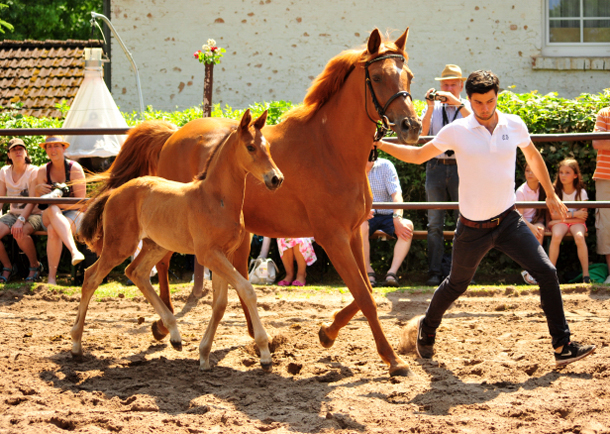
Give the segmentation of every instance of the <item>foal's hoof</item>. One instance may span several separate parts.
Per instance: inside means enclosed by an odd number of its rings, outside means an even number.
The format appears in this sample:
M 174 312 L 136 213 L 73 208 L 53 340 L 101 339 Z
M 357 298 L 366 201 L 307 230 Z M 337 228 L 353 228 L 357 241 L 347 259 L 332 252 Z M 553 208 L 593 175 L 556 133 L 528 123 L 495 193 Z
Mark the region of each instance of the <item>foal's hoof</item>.
M 182 351 L 182 342 L 180 341 L 177 342 L 169 340 L 173 348 L 178 351 Z
M 266 363 L 261 362 L 261 368 L 266 372 L 271 372 L 272 368 L 272 362 Z
M 155 339 L 160 341 L 164 339 L 169 333 L 169 332 L 162 324 L 158 324 L 162 321 L 160 320 L 153 322 L 151 327 L 152 333 Z
M 411 369 L 408 366 L 404 365 L 400 365 L 394 368 L 390 368 L 390 376 L 393 377 L 399 376 L 402 377 L 415 377 L 415 375 Z
M 324 323 L 320 328 L 319 333 L 318 332 L 321 345 L 325 348 L 329 348 L 333 346 L 335 340 L 328 337 L 327 332 L 326 332 L 328 328 Z

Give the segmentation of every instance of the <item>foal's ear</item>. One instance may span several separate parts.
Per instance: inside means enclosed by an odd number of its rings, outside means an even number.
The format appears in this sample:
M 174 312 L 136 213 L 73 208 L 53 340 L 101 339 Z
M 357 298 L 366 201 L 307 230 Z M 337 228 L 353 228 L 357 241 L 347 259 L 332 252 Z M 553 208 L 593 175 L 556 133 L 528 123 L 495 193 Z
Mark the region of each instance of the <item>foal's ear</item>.
M 239 127 L 242 130 L 246 130 L 248 129 L 251 122 L 252 117 L 251 114 L 250 109 L 247 109 L 244 113 L 241 120 Z
M 367 45 L 367 49 L 370 54 L 376 54 L 378 51 L 381 44 L 381 36 L 379 31 L 376 27 L 371 33 L 369 37 Z
M 395 45 L 401 50 L 404 51 L 406 44 L 408 36 L 409 28 L 407 27 L 406 31 L 395 41 Z
M 253 125 L 256 129 L 260 130 L 261 129 L 265 126 L 267 118 L 268 112 L 268 110 L 265 110 L 260 116 L 259 118 L 255 120 Z

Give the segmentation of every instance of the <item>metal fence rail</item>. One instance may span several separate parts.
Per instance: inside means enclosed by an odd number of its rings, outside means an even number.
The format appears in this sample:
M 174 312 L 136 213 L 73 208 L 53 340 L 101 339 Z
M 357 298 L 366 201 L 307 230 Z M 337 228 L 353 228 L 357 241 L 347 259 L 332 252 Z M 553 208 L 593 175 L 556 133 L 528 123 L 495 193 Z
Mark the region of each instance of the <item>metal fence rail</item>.
M 30 128 L 0 129 L 0 136 L 26 136 L 59 134 L 60 135 L 119 135 L 126 134 L 133 128 Z M 596 133 L 554 134 L 534 134 L 530 135 L 533 142 L 584 141 L 610 139 L 610 132 L 600 132 Z M 407 203 L 375 202 L 372 209 L 410 209 L 414 210 L 435 209 L 459 209 L 459 202 L 415 202 Z M 42 203 L 55 204 L 74 204 L 87 201 L 88 198 L 51 198 L 1 197 L 0 203 L 33 203 L 38 204 Z M 564 202 L 568 207 L 585 208 L 610 208 L 610 202 L 604 201 L 584 201 L 582 202 Z M 542 202 L 517 202 L 517 206 L 523 208 L 545 208 L 546 204 Z M 432 140 L 433 136 L 421 136 L 418 143 L 422 144 Z M 392 137 L 384 139 L 390 142 L 398 143 L 398 139 Z

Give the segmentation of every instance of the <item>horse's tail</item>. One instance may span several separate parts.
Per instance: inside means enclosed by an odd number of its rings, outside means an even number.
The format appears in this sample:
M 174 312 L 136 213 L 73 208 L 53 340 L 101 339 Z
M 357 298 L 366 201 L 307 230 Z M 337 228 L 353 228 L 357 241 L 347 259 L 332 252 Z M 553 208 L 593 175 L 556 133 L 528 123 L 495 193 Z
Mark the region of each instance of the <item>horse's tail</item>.
M 83 216 L 78 232 L 78 237 L 79 241 L 86 243 L 90 250 L 99 255 L 101 252 L 103 245 L 104 232 L 103 229 L 103 216 L 106 204 L 111 195 L 112 191 L 107 191 L 90 200 L 93 204 L 88 204 L 87 208 Z
M 92 175 L 87 179 L 87 183 L 99 183 L 98 189 L 97 187 L 91 196 L 96 197 L 107 191 L 117 188 L 133 178 L 148 175 L 156 175 L 160 151 L 165 143 L 172 134 L 179 128 L 170 122 L 159 120 L 152 120 L 143 122 L 129 131 L 128 136 L 112 165 L 104 172 Z

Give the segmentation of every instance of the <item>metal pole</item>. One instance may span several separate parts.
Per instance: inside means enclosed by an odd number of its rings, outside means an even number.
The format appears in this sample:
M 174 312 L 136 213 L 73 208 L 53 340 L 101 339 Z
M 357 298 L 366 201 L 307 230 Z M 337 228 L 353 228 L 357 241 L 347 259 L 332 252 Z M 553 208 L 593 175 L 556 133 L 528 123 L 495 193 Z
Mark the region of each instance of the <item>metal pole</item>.
M 92 19 L 98 18 L 102 19 L 106 23 L 113 34 L 129 60 L 134 71 L 136 76 L 136 83 L 138 92 L 140 108 L 140 116 L 141 120 L 144 120 L 144 108 L 143 99 L 138 69 L 132 55 L 127 48 L 118 34 L 108 18 L 101 14 L 95 12 L 91 12 Z

